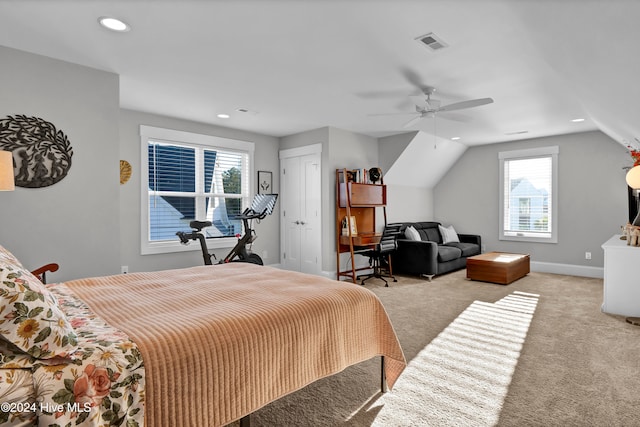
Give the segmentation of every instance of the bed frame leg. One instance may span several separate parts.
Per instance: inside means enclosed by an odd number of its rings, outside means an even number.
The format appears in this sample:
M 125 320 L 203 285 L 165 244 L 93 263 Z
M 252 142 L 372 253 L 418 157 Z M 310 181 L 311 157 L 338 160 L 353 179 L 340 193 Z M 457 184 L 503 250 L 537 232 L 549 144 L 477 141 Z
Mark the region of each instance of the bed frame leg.
M 240 419 L 240 427 L 250 427 L 250 414 L 245 416 Z
M 387 392 L 387 387 L 385 369 L 385 357 L 381 355 L 381 390 L 382 394 Z

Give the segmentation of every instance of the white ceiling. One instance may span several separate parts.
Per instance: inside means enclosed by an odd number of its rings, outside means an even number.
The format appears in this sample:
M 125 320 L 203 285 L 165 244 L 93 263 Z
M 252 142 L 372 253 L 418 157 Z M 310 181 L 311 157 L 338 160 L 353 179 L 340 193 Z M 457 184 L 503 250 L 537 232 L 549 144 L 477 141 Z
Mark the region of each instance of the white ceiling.
M 519 0 L 375 1 L 339 0 L 115 1 L 4 0 L 0 2 L 0 45 L 40 54 L 120 74 L 122 107 L 277 136 L 283 136 L 321 127 L 332 126 L 377 137 L 419 129 L 446 139 L 458 135 L 466 146 L 598 129 L 626 145 L 640 136 L 640 1 L 624 0 L 593 1 L 585 0 Z M 415 108 L 409 95 L 415 92 L 417 83 L 436 87 L 435 97 L 445 104 L 476 98 L 492 97 L 495 103 L 458 112 L 455 118 L 468 120 L 426 119 L 410 129 L 402 128 L 412 115 L 370 116 L 377 113 L 411 112 Z M 111 33 L 96 24 L 99 16 L 115 16 L 127 22 L 133 28 L 125 34 Z M 434 53 L 413 39 L 432 31 L 450 46 Z M 238 107 L 253 110 L 256 114 L 235 112 Z M 215 117 L 219 112 L 232 115 L 226 120 Z M 586 118 L 582 123 L 570 122 L 573 118 Z M 526 130 L 527 134 L 505 135 Z

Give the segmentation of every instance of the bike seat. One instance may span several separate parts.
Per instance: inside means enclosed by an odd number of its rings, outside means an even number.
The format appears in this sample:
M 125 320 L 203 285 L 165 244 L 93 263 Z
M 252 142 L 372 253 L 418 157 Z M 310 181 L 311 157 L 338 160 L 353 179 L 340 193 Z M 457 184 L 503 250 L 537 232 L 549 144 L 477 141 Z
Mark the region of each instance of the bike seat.
M 198 231 L 202 230 L 202 228 L 208 227 L 212 225 L 212 221 L 200 221 L 194 220 L 189 223 L 190 227 L 197 230 Z

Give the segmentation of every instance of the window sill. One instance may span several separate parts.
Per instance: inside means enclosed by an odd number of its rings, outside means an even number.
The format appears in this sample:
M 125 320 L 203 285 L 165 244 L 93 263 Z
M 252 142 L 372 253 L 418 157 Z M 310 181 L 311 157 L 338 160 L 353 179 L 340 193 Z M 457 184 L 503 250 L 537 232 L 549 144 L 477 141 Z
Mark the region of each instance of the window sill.
M 524 236 L 514 236 L 500 235 L 499 238 L 500 241 L 514 241 L 527 242 L 544 243 L 548 243 L 553 244 L 557 243 L 557 237 L 552 236 L 547 238 L 540 237 Z
M 176 242 L 170 242 L 166 241 L 162 242 L 149 242 L 141 247 L 141 255 L 150 255 L 168 253 L 174 253 L 194 251 L 201 251 L 200 243 L 197 241 L 192 241 L 187 245 L 181 244 L 176 237 Z M 236 244 L 237 240 L 235 237 L 230 237 L 226 238 L 208 239 L 206 241 L 208 250 L 231 248 Z

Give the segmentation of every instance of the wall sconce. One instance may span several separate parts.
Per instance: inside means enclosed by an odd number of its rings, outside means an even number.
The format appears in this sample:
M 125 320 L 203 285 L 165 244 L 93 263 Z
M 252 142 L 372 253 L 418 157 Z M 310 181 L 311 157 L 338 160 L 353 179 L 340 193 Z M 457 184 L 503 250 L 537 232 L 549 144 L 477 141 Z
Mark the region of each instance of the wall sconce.
M 12 152 L 6 151 L 0 151 L 0 191 L 13 191 L 15 188 L 14 174 L 13 157 Z

